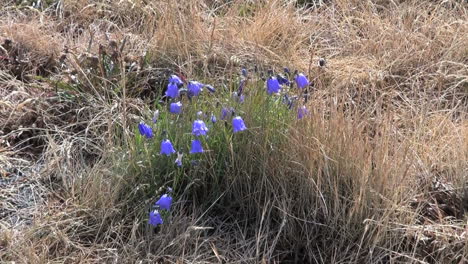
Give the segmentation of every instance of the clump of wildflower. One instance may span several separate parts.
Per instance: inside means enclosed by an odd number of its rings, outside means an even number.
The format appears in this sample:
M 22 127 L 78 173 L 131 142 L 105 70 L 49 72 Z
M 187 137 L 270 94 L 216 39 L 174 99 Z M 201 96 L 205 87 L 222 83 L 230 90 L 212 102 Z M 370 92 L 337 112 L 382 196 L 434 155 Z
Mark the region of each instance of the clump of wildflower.
M 179 102 L 173 103 L 170 104 L 170 112 L 176 114 L 177 114 L 181 113 L 182 107 L 182 105 L 180 101 Z
M 243 120 L 240 116 L 235 116 L 232 121 L 233 131 L 235 133 L 242 131 L 246 129 L 247 129 Z
M 162 141 L 161 145 L 161 149 L 160 154 L 163 154 L 169 156 L 174 153 L 176 152 L 170 140 L 168 139 L 166 139 Z
M 140 134 L 143 136 L 145 136 L 147 138 L 152 138 L 153 136 L 152 128 L 144 123 L 145 122 L 141 122 L 138 126 Z
M 203 153 L 204 152 L 201 142 L 199 140 L 195 139 L 196 140 L 192 140 L 190 153 L 193 154 L 199 153 Z

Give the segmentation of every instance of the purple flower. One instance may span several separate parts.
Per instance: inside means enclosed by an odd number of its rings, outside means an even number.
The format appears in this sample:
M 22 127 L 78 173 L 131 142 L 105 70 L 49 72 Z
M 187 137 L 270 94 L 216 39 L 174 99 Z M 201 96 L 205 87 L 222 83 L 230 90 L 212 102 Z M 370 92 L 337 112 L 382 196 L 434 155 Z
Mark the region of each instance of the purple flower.
M 269 95 L 273 94 L 274 93 L 278 93 L 280 91 L 281 87 L 276 77 L 271 77 L 271 78 L 267 80 L 267 91 Z
M 226 108 L 223 107 L 221 113 L 221 120 L 225 120 L 230 112 L 230 110 Z
M 295 80 L 296 83 L 299 89 L 300 87 L 301 89 L 309 85 L 309 82 L 307 78 L 304 74 L 300 73 L 301 74 L 296 75 Z
M 170 140 L 166 139 L 162 141 L 161 146 L 161 150 L 160 154 L 164 154 L 168 156 L 176 152 Z
M 233 128 L 233 132 L 236 133 L 244 130 L 247 129 L 247 128 L 244 123 L 243 119 L 239 116 L 233 118 L 232 123 Z
M 169 79 L 169 83 L 173 83 L 178 85 L 179 84 L 183 84 L 183 81 L 176 75 L 171 75 Z
M 147 138 L 152 138 L 153 136 L 152 128 L 144 123 L 142 121 L 138 126 L 140 134 L 146 137 Z
M 308 114 L 308 110 L 307 110 L 306 106 L 302 106 L 298 108 L 298 112 L 297 117 L 298 119 L 302 119 L 304 116 Z
M 196 140 L 192 140 L 190 154 L 202 153 L 204 152 L 201 142 L 199 140 L 195 139 Z
M 156 227 L 157 225 L 162 224 L 163 224 L 163 221 L 161 216 L 158 210 L 154 210 L 150 212 L 149 217 L 149 224 Z
M 238 96 L 242 95 L 244 89 L 246 84 L 246 79 L 241 79 L 239 83 L 238 90 L 237 89 L 237 94 Z
M 175 161 L 175 165 L 176 163 L 177 167 L 181 167 L 182 165 L 182 163 L 183 153 L 177 153 L 177 159 Z
M 182 113 L 181 112 L 182 105 L 180 101 L 179 102 L 173 103 L 170 104 L 170 112 L 176 114 Z
M 195 81 L 190 81 L 188 84 L 188 91 L 190 96 L 198 96 L 201 92 L 204 85 L 202 83 Z
M 177 98 L 179 95 L 179 91 L 178 87 L 176 83 L 171 82 L 170 84 L 169 82 L 167 89 L 165 93 L 166 96 L 173 98 Z
M 279 74 L 277 75 L 277 79 L 280 85 L 289 85 L 290 83 L 290 81 L 286 78 L 283 76 Z
M 247 71 L 244 67 L 241 72 L 242 74 L 242 76 L 247 77 L 248 72 Z
M 212 123 L 216 123 L 217 121 L 217 120 L 216 116 L 212 113 L 211 115 L 211 119 L 210 117 Z
M 192 134 L 196 136 L 205 135 L 208 131 L 208 129 L 204 122 L 205 121 L 199 120 L 198 119 L 194 121 L 192 128 Z
M 172 197 L 167 194 L 165 194 L 160 197 L 160 198 L 155 204 L 155 206 L 160 207 L 158 208 L 163 209 L 169 211 L 172 203 Z

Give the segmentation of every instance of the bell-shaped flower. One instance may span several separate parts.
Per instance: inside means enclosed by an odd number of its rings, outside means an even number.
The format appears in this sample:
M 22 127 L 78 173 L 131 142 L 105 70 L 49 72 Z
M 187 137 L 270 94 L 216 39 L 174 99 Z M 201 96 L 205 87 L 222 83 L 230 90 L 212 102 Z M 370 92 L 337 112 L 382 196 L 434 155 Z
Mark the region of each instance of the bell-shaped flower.
M 192 140 L 190 154 L 202 153 L 204 152 L 201 142 L 199 140 L 195 139 L 196 140 Z
M 145 136 L 147 138 L 152 138 L 153 136 L 153 132 L 151 127 L 142 122 L 138 125 L 138 126 L 140 134 L 143 136 Z
M 216 117 L 212 112 L 211 117 L 210 119 L 212 123 L 216 123 L 217 122 L 217 118 Z
M 175 83 L 169 83 L 167 89 L 165 93 L 165 95 L 171 98 L 177 98 L 179 95 L 179 89 L 177 84 Z
M 204 121 L 198 119 L 194 121 L 192 128 L 192 134 L 196 136 L 206 135 L 208 131 L 208 129 L 204 122 Z
M 171 103 L 170 106 L 170 112 L 174 114 L 178 114 L 181 113 L 182 107 L 182 105 L 180 101 L 179 102 Z
M 244 67 L 241 71 L 242 76 L 247 77 L 248 73 L 248 72 Z
M 237 94 L 238 96 L 242 95 L 247 82 L 247 80 L 245 79 L 241 79 L 239 82 L 238 91 L 237 89 Z
M 161 145 L 161 149 L 160 154 L 163 154 L 169 156 L 174 153 L 176 152 L 170 140 L 168 139 L 166 139 L 162 141 Z
M 300 73 L 296 75 L 295 80 L 296 83 L 298 87 L 299 88 L 301 89 L 309 85 L 309 81 L 305 75 L 301 73 Z
M 279 92 L 281 88 L 280 84 L 277 79 L 276 77 L 270 77 L 267 81 L 267 93 L 270 95 L 274 93 L 278 93 Z
M 178 152 L 177 155 L 177 159 L 175 161 L 175 165 L 176 163 L 177 167 L 181 167 L 182 165 L 182 163 L 183 153 Z
M 157 225 L 162 224 L 163 224 L 163 220 L 158 210 L 152 210 L 149 215 L 149 224 L 156 227 Z
M 155 207 L 156 205 L 159 209 L 163 209 L 169 211 L 171 207 L 172 203 L 172 197 L 167 194 L 163 194 L 157 202 L 156 200 Z
M 228 108 L 223 107 L 221 113 L 221 120 L 226 120 L 228 116 L 231 112 Z
M 194 96 L 198 96 L 201 92 L 204 85 L 202 83 L 195 81 L 190 81 L 188 84 L 188 92 L 191 97 Z
M 233 131 L 235 133 L 242 131 L 246 129 L 248 129 L 247 128 L 244 123 L 243 119 L 239 116 L 235 117 L 234 117 L 232 121 Z
M 290 81 L 285 77 L 280 74 L 278 74 L 277 77 L 277 79 L 280 85 L 290 85 Z
M 169 79 L 169 83 L 173 83 L 179 85 L 179 84 L 183 84 L 183 82 L 179 76 L 175 75 L 171 75 Z
M 307 110 L 306 106 L 302 106 L 298 108 L 297 118 L 300 119 L 301 119 L 308 114 L 308 110 Z

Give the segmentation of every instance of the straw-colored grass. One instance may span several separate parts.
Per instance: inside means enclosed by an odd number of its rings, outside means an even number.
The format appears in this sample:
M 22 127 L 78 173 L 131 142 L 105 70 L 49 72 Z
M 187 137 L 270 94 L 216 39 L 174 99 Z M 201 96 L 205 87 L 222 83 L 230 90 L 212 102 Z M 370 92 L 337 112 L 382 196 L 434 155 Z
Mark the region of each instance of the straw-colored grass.
M 79 0 L 43 1 L 39 7 L 31 8 L 36 1 L 8 1 L 0 7 L 0 262 L 33 263 L 119 263 L 136 262 L 191 263 L 468 263 L 467 211 L 468 206 L 468 6 L 464 0 L 426 1 L 347 0 L 325 1 L 221 1 L 201 0 L 179 1 L 103 1 Z M 222 121 L 214 125 L 204 142 L 207 152 L 199 157 L 198 166 L 192 166 L 187 154 L 183 169 L 175 168 L 173 159 L 158 155 L 162 131 L 166 130 L 173 143 L 186 151 L 190 145 L 190 125 L 197 111 L 219 114 L 221 106 L 230 105 L 243 117 L 249 129 L 234 136 Z M 310 115 L 300 120 L 282 104 L 267 96 L 262 78 L 269 68 L 281 73 L 284 67 L 305 72 L 314 83 L 307 104 Z M 166 114 L 166 102 L 159 102 L 170 72 L 212 84 L 218 92 L 190 101 L 183 99 L 184 114 L 177 118 Z M 174 207 L 163 225 L 154 230 L 147 224 L 148 210 L 153 202 L 169 186 L 174 188 Z M 154 126 L 155 138 L 147 141 L 138 134 L 137 123 L 143 120 L 149 123 L 156 107 L 162 111 L 160 122 Z M 239 104 L 232 102 L 231 93 L 236 89 L 242 67 L 250 70 L 245 103 Z M 319 58 L 325 58 L 325 67 L 318 66 Z

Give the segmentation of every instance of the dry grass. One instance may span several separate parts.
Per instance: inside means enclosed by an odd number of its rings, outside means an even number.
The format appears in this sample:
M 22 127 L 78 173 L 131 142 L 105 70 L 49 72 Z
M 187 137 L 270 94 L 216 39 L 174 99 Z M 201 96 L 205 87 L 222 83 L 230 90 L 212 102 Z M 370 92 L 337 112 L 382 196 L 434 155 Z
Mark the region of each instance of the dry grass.
M 468 6 L 465 1 L 376 1 L 339 0 L 306 9 L 293 1 L 108 1 L 47 1 L 38 9 L 18 5 L 10 1 L 0 9 L 0 135 L 0 260 L 22 263 L 106 263 L 110 262 L 215 263 L 293 262 L 300 263 L 468 263 L 467 211 L 468 206 Z M 227 150 L 225 159 L 238 166 L 225 169 L 227 177 L 218 182 L 220 190 L 206 183 L 218 176 L 214 171 L 195 172 L 180 194 L 172 220 L 155 234 L 146 224 L 146 211 L 153 198 L 143 194 L 148 182 L 145 177 L 151 169 L 139 165 L 133 140 L 134 126 L 142 116 L 147 116 L 165 83 L 169 71 L 219 84 L 219 90 L 244 67 L 281 70 L 283 66 L 307 72 L 315 83 L 309 103 L 313 118 L 290 124 L 285 135 L 274 136 L 281 125 L 275 119 L 260 119 L 254 114 L 246 115 L 246 123 L 269 122 L 263 129 L 253 128 L 245 140 L 250 144 L 235 156 Z M 257 88 L 253 80 L 246 89 L 252 96 Z M 317 61 L 326 58 L 326 67 L 318 67 Z M 255 112 L 258 106 L 246 102 L 246 107 Z

